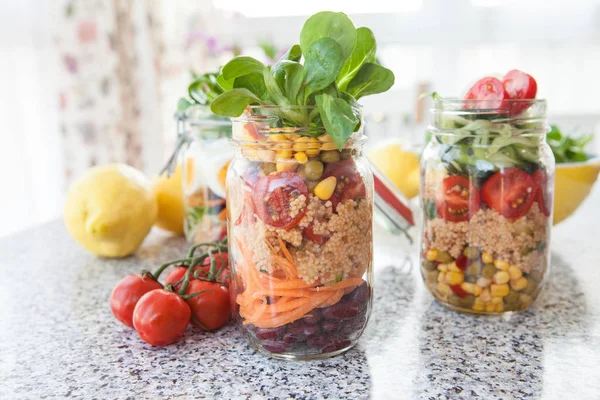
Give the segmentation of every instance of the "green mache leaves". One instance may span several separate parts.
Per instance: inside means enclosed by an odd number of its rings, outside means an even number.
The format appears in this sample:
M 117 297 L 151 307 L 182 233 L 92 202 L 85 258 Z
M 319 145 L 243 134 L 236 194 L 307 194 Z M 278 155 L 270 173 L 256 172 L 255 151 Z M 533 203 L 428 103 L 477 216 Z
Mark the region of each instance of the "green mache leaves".
M 224 92 L 212 101 L 210 108 L 213 113 L 219 115 L 231 117 L 236 117 L 240 116 L 248 105 L 255 104 L 264 104 L 264 101 L 260 99 L 252 92 L 245 88 L 234 88 L 234 89 Z
M 224 79 L 229 81 L 241 76 L 248 74 L 255 73 L 262 73 L 266 68 L 263 63 L 251 57 L 245 56 L 239 56 L 234 58 L 225 65 L 222 70 L 222 74 Z
M 327 87 L 336 80 L 343 65 L 342 50 L 341 46 L 335 41 L 329 38 L 322 38 L 312 43 L 305 54 L 305 64 L 306 74 L 305 81 L 306 89 L 304 95 L 305 99 L 311 94 Z
M 315 96 L 316 102 L 325 128 L 335 144 L 341 150 L 346 142 L 352 134 L 359 123 L 359 119 L 346 101 L 340 98 L 336 98 L 326 93 L 322 93 Z
M 345 90 L 348 84 L 366 62 L 375 63 L 376 53 L 376 41 L 373 33 L 369 28 L 361 27 L 356 30 L 357 35 L 355 48 L 349 58 L 347 58 L 337 80 L 337 84 L 340 90 Z
M 346 60 L 352 53 L 356 43 L 356 39 L 357 35 L 356 30 L 352 22 L 345 14 L 328 11 L 324 11 L 313 15 L 306 21 L 300 34 L 300 47 L 305 54 L 313 43 L 323 38 L 328 38 L 337 42 L 342 47 L 342 62 Z
M 265 84 L 264 78 L 262 73 L 251 73 L 235 78 L 234 83 L 234 88 L 246 88 L 260 98 L 264 98 L 267 97 L 267 90 Z
M 199 104 L 206 105 L 224 91 L 222 89 L 218 83 L 216 75 L 212 73 L 206 73 L 199 76 L 188 86 L 188 94 L 192 100 Z
M 387 91 L 393 86 L 395 78 L 392 71 L 378 64 L 372 63 L 365 63 L 360 69 L 346 87 L 346 91 L 353 96 L 357 100 L 367 95 L 377 94 Z

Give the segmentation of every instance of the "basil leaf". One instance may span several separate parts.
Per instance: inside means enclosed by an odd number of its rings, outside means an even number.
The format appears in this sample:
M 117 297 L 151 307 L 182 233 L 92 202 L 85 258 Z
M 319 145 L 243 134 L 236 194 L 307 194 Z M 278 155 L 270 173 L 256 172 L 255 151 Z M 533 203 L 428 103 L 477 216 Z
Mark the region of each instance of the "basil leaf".
M 342 49 L 338 43 L 332 39 L 328 38 L 323 38 L 312 43 L 305 55 L 305 60 L 304 67 L 306 71 L 305 83 L 306 88 L 304 96 L 305 100 L 310 94 L 326 88 L 335 81 L 342 67 L 344 62 L 342 54 Z
M 248 74 L 238 77 L 234 80 L 234 88 L 245 88 L 256 95 L 258 97 L 262 99 L 267 98 L 268 94 L 266 88 L 263 76 L 263 74 L 255 73 Z
M 255 94 L 244 88 L 235 88 L 223 93 L 213 100 L 210 106 L 211 111 L 215 114 L 232 117 L 236 117 L 240 116 L 248 105 L 253 104 L 265 104 L 262 100 L 258 98 Z
M 345 62 L 337 80 L 338 87 L 342 90 L 344 90 L 350 81 L 365 63 L 370 62 L 375 62 L 376 48 L 376 41 L 373 33 L 369 28 L 361 27 L 356 30 L 357 34 L 356 45 L 351 55 Z
M 328 38 L 337 42 L 342 49 L 342 61 L 344 61 L 350 56 L 355 46 L 357 33 L 352 21 L 343 13 L 338 13 L 329 11 L 325 11 L 315 14 L 307 19 L 300 34 L 300 46 L 302 51 L 305 55 L 308 50 L 313 43 L 323 38 Z
M 223 67 L 222 72 L 223 77 L 227 80 L 231 80 L 244 75 L 252 73 L 263 73 L 261 72 L 267 68 L 261 62 L 251 57 L 245 56 L 239 56 L 234 58 L 230 61 Z
M 360 121 L 346 101 L 340 98 L 336 98 L 326 93 L 322 93 L 315 96 L 316 101 L 324 127 L 340 151 L 355 129 Z
M 394 75 L 392 71 L 378 64 L 372 63 L 365 63 L 360 69 L 354 77 L 348 84 L 346 88 L 346 91 L 357 99 L 357 100 L 367 95 L 375 94 L 385 92 L 393 86 L 394 82 Z

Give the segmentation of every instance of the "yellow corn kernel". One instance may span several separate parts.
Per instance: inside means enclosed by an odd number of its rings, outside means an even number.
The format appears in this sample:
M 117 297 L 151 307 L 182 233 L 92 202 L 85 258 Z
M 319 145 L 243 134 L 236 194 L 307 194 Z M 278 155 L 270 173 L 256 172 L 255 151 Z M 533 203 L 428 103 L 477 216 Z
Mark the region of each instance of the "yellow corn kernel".
M 299 134 L 288 134 L 284 135 L 286 136 L 288 140 L 294 141 L 301 137 Z
M 510 279 L 510 276 L 508 272 L 504 271 L 499 271 L 494 274 L 493 279 L 494 283 L 499 284 L 501 284 L 508 283 Z
M 485 289 L 483 289 L 482 292 L 479 297 L 483 303 L 488 303 L 491 301 L 492 297 L 492 296 L 489 289 L 487 288 Z
M 458 267 L 454 261 L 448 264 L 448 270 L 450 271 L 459 272 L 463 272 Z
M 275 151 L 271 150 L 268 150 L 262 149 L 257 151 L 258 157 L 261 161 L 270 162 L 274 162 L 275 160 L 276 155 Z
M 497 303 L 495 311 L 498 312 L 503 312 L 504 310 L 504 305 L 502 302 L 498 304 Z
M 483 252 L 482 255 L 482 259 L 483 263 L 488 264 L 493 262 L 493 256 L 490 254 L 486 252 Z
M 480 277 L 477 281 L 477 285 L 482 288 L 484 288 L 488 287 L 491 283 L 492 281 L 489 279 L 484 277 Z
M 275 150 L 291 150 L 292 148 L 292 143 L 289 141 L 285 141 L 281 142 L 276 142 L 269 147 Z
M 452 290 L 449 285 L 448 285 L 444 283 L 438 283 L 437 288 L 438 291 L 443 294 L 448 295 L 452 294 Z
M 437 269 L 442 272 L 447 272 L 448 270 L 448 264 L 443 263 L 439 263 L 441 264 L 438 264 Z
M 490 292 L 492 296 L 497 297 L 503 297 L 509 294 L 510 289 L 508 284 L 492 284 L 490 287 Z
M 319 141 L 324 143 L 328 142 L 332 142 L 333 140 L 331 136 L 327 133 L 321 134 L 318 138 Z
M 482 293 L 483 290 L 482 287 L 481 287 L 477 285 L 476 284 L 474 290 L 473 295 L 478 296 Z
M 485 307 L 485 305 L 483 304 L 474 303 L 472 307 L 473 310 L 476 311 L 484 311 Z
M 279 172 L 294 172 L 296 169 L 298 165 L 296 162 L 277 162 L 276 165 L 276 171 Z
M 499 304 L 503 302 L 503 298 L 501 297 L 492 297 L 491 301 L 489 302 L 492 304 Z
M 310 137 L 308 142 L 309 144 L 309 149 L 320 149 L 321 144 L 320 143 L 318 139 L 313 137 Z
M 461 285 L 461 289 L 470 294 L 474 294 L 475 288 L 477 288 L 477 285 L 474 284 L 469 282 L 463 282 Z
M 462 272 L 460 272 L 450 271 L 446 273 L 446 281 L 449 285 L 453 285 L 452 286 L 461 284 L 464 280 L 464 276 Z
M 267 138 L 271 141 L 287 141 L 288 139 L 286 135 L 284 134 L 270 134 Z
M 306 154 L 309 156 L 313 157 L 319 155 L 320 151 L 320 149 L 308 149 L 307 151 L 306 149 Z
M 480 297 L 475 297 L 474 302 L 474 304 L 483 305 L 485 304 L 481 299 Z
M 426 251 L 426 259 L 429 261 L 435 261 L 437 257 L 438 253 L 439 252 L 435 249 L 431 249 Z
M 496 309 L 496 305 L 490 303 L 485 306 L 485 311 L 488 312 L 494 312 Z
M 298 163 L 303 164 L 307 163 L 308 162 L 308 158 L 305 152 L 301 151 L 294 154 L 294 158 Z
M 292 151 L 293 150 L 278 150 L 276 153 L 276 159 L 285 159 L 283 160 L 291 159 L 293 154 Z
M 306 137 L 300 137 L 296 139 L 295 138 L 293 146 L 293 150 L 299 152 L 303 152 L 309 149 L 309 144 L 310 138 Z
M 438 282 L 445 282 L 445 278 L 446 272 L 440 272 L 438 275 Z
M 335 143 L 329 142 L 324 142 L 326 143 L 322 143 L 320 147 L 321 150 L 326 151 L 337 150 L 338 148 Z
M 507 262 L 503 260 L 495 260 L 494 262 L 494 266 L 498 269 L 505 271 L 508 270 L 509 265 L 508 262 Z
M 319 199 L 324 200 L 328 200 L 332 195 L 336 187 L 337 181 L 336 177 L 331 176 L 318 183 L 314 189 L 314 193 Z
M 528 284 L 528 281 L 526 277 L 521 277 L 515 280 L 511 280 L 510 284 L 513 290 L 518 291 L 520 291 L 526 288 Z
M 510 280 L 516 280 L 522 277 L 522 273 L 521 269 L 517 268 L 519 267 L 515 265 L 510 265 L 508 269 L 508 272 L 510 276 Z

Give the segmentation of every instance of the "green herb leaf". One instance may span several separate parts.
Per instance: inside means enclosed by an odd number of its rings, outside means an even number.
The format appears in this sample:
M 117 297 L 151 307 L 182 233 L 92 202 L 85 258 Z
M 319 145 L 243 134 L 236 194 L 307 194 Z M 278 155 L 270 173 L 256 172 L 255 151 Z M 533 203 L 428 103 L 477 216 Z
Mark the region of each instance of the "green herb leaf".
M 345 62 L 337 80 L 337 84 L 340 90 L 345 90 L 347 85 L 365 63 L 370 62 L 375 62 L 376 48 L 376 42 L 372 31 L 369 28 L 361 27 L 356 30 L 357 35 L 355 48 L 349 58 Z
M 355 46 L 357 33 L 352 21 L 343 13 L 338 13 L 329 11 L 326 11 L 315 14 L 307 19 L 300 34 L 300 46 L 305 56 L 307 51 L 313 43 L 323 38 L 328 38 L 337 42 L 342 47 L 342 61 L 345 61 L 351 54 Z
M 186 99 L 184 98 L 180 98 L 177 105 L 177 111 L 178 113 L 182 113 L 185 112 L 186 109 L 192 105 L 192 103 Z
M 304 97 L 306 99 L 310 94 L 326 88 L 335 81 L 339 74 L 344 62 L 341 46 L 335 40 L 328 38 L 322 38 L 312 43 L 305 53 L 305 64 L 306 76 L 304 81 L 306 86 Z
M 223 77 L 227 80 L 231 80 L 244 75 L 252 73 L 262 73 L 266 68 L 263 63 L 251 57 L 245 56 L 239 56 L 234 58 L 230 61 L 223 67 L 222 72 Z
M 372 63 L 365 63 L 360 69 L 354 77 L 348 84 L 346 88 L 346 91 L 357 99 L 357 100 L 367 95 L 375 94 L 385 92 L 393 86 L 395 78 L 392 71 L 378 64 Z
M 214 114 L 232 117 L 236 117 L 240 116 L 248 105 L 255 104 L 264 104 L 265 102 L 257 97 L 255 94 L 244 88 L 235 88 L 223 93 L 213 100 L 210 107 L 211 110 Z
M 230 80 L 226 80 L 223 75 L 224 74 L 221 74 L 217 76 L 217 82 L 221 88 L 225 91 L 233 89 L 235 87 L 233 87 L 235 79 Z
M 354 113 L 352 109 L 347 102 L 340 98 L 336 98 L 326 93 L 322 93 L 315 96 L 316 101 L 324 127 L 332 138 L 337 147 L 341 150 L 346 142 L 355 130 L 359 122 L 359 118 Z
M 265 69 L 263 72 L 263 76 L 267 92 L 272 102 L 276 104 L 281 106 L 290 104 L 286 97 L 284 95 L 282 90 L 278 84 L 274 77 L 269 70 Z
M 551 130 L 546 137 L 547 142 L 553 153 L 557 163 L 578 162 L 588 161 L 589 157 L 584 148 L 593 140 L 593 135 L 584 135 L 577 137 L 564 135 L 556 125 L 552 125 Z
M 297 100 L 299 92 L 305 77 L 303 65 L 295 62 L 292 63 L 285 66 L 285 80 L 284 78 L 285 86 L 285 94 L 291 104 L 298 104 L 298 100 Z
M 252 73 L 235 78 L 234 84 L 234 88 L 245 88 L 256 95 L 258 97 L 262 99 L 266 98 L 268 96 L 267 91 L 262 73 Z
M 424 207 L 426 216 L 428 220 L 431 220 L 437 217 L 437 212 L 435 204 L 432 200 L 427 200 L 425 201 L 425 205 Z
M 279 61 L 286 60 L 288 60 L 298 62 L 300 61 L 302 55 L 302 51 L 300 45 L 296 44 L 295 44 L 287 50 L 281 57 Z
M 211 73 L 207 73 L 197 77 L 188 87 L 188 93 L 191 99 L 200 104 L 205 105 L 209 103 L 220 94 L 223 92 L 216 79 L 215 74 Z

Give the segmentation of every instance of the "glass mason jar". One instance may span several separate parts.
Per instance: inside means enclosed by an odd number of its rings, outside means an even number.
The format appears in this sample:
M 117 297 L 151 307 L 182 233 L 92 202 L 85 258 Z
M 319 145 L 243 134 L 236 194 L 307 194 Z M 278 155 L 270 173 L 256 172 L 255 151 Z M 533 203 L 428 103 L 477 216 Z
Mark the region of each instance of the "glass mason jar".
M 314 108 L 298 107 L 255 106 L 250 108 L 240 117 L 233 120 L 233 144 L 236 153 L 227 174 L 227 200 L 231 274 L 232 314 L 253 348 L 270 356 L 287 359 L 304 359 L 323 358 L 344 352 L 354 345 L 363 332 L 371 310 L 372 292 L 372 257 L 373 177 L 362 151 L 365 140 L 362 128 L 353 134 L 343 150 L 339 151 L 324 130 L 310 126 L 284 126 L 281 115 L 292 112 L 308 116 Z
M 550 233 L 552 222 L 553 189 L 555 165 L 553 155 L 544 137 L 549 131 L 546 119 L 546 102 L 542 100 L 515 100 L 502 102 L 502 108 L 491 109 L 484 101 L 443 99 L 436 99 L 432 111 L 432 123 L 428 131 L 431 138 L 422 155 L 420 200 L 422 213 L 421 246 L 421 271 L 426 286 L 441 304 L 454 310 L 480 314 L 498 314 L 523 310 L 529 307 L 537 296 L 548 274 Z
M 182 157 L 183 200 L 185 213 L 184 230 L 187 241 L 191 243 L 198 243 L 209 242 L 223 237 L 227 234 L 226 217 L 226 189 L 225 184 L 227 168 L 233 156 L 229 141 L 231 137 L 231 121 L 227 118 L 212 114 L 208 106 L 195 105 L 188 108 L 183 115 L 177 115 L 179 136 L 183 140 Z

